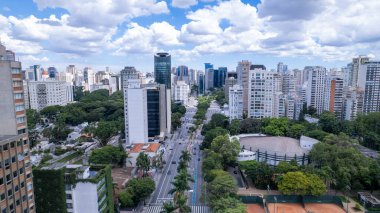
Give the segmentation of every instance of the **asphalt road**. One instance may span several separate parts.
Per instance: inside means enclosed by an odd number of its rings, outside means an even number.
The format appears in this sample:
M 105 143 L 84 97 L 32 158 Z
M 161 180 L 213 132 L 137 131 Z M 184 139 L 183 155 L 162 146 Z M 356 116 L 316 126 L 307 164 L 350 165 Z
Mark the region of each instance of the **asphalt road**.
M 168 146 L 166 158 L 166 164 L 162 172 L 158 182 L 156 186 L 156 189 L 151 198 L 149 204 L 160 204 L 168 201 L 172 201 L 173 197 L 174 196 L 169 193 L 172 188 L 172 182 L 177 174 L 177 167 L 181 153 L 182 151 L 187 149 L 191 152 L 192 156 L 192 160 L 189 164 L 189 173 L 194 177 L 194 183 L 189 183 L 193 191 L 189 193 L 189 204 L 192 205 L 198 204 L 201 192 L 202 177 L 201 170 L 201 159 L 198 162 L 198 158 L 201 158 L 201 154 L 198 150 L 200 141 L 198 140 L 190 140 L 190 136 L 192 136 L 188 133 L 188 129 L 192 124 L 192 119 L 196 111 L 195 107 L 189 106 L 182 120 L 182 124 L 180 128 L 173 134 L 172 140 L 165 141 Z M 194 151 L 194 147 L 196 148 Z

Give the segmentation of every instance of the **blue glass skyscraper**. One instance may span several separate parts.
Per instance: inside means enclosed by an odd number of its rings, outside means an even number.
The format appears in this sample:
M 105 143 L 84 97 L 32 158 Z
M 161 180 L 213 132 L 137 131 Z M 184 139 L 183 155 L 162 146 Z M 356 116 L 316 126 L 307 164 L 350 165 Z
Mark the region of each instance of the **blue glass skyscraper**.
M 166 53 L 157 53 L 154 57 L 154 71 L 155 81 L 160 84 L 164 84 L 169 90 L 171 87 L 171 58 L 170 54 Z

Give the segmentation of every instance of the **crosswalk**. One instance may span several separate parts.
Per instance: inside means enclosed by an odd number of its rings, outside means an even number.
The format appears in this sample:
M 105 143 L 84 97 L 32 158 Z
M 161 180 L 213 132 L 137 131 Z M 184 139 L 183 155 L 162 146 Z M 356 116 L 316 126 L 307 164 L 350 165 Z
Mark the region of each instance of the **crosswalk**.
M 211 211 L 209 207 L 207 206 L 191 206 L 191 212 L 194 213 L 211 213 Z M 163 211 L 163 207 L 160 205 L 156 205 L 158 206 L 151 206 L 144 210 L 143 212 L 146 213 L 161 213 L 159 212 Z

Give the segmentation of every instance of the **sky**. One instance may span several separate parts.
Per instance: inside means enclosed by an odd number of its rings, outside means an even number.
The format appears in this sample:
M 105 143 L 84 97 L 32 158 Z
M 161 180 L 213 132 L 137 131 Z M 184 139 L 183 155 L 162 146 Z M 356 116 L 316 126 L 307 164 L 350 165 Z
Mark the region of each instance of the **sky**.
M 301 68 L 307 65 L 317 65 L 329 68 L 339 68 L 346 65 L 357 55 L 368 55 L 376 59 L 380 52 L 380 14 L 380 0 L 374 0 L 165 0 L 0 0 L 0 40 L 7 48 L 14 51 L 24 67 L 40 63 L 43 67 L 56 66 L 61 72 L 71 63 L 80 68 L 88 66 L 98 70 L 104 70 L 107 65 L 112 71 L 117 72 L 125 66 L 134 66 L 139 70 L 145 72 L 153 72 L 153 55 L 157 52 L 169 52 L 172 56 L 172 66 L 185 65 L 195 69 L 203 70 L 206 62 L 214 63 L 214 67 L 225 66 L 234 71 L 239 60 L 248 60 L 255 64 L 263 64 L 268 68 L 275 68 L 278 62 L 284 62 L 290 69 Z

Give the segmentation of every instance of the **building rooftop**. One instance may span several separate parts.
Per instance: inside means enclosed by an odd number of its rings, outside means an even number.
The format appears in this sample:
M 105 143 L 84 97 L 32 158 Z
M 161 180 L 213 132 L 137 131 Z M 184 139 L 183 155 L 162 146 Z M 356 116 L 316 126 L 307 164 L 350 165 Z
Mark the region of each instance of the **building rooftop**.
M 239 136 L 240 142 L 241 147 L 247 150 L 255 151 L 260 149 L 260 152 L 268 152 L 268 154 L 272 154 L 276 153 L 279 155 L 285 155 L 290 156 L 308 154 L 309 150 L 301 148 L 299 140 L 291 138 L 285 137 L 258 136 Z
M 143 151 L 146 152 L 151 152 L 156 153 L 159 148 L 161 144 L 159 143 L 150 143 L 146 144 L 142 143 L 136 143 L 138 144 L 134 144 L 129 152 L 132 153 L 138 153 Z

